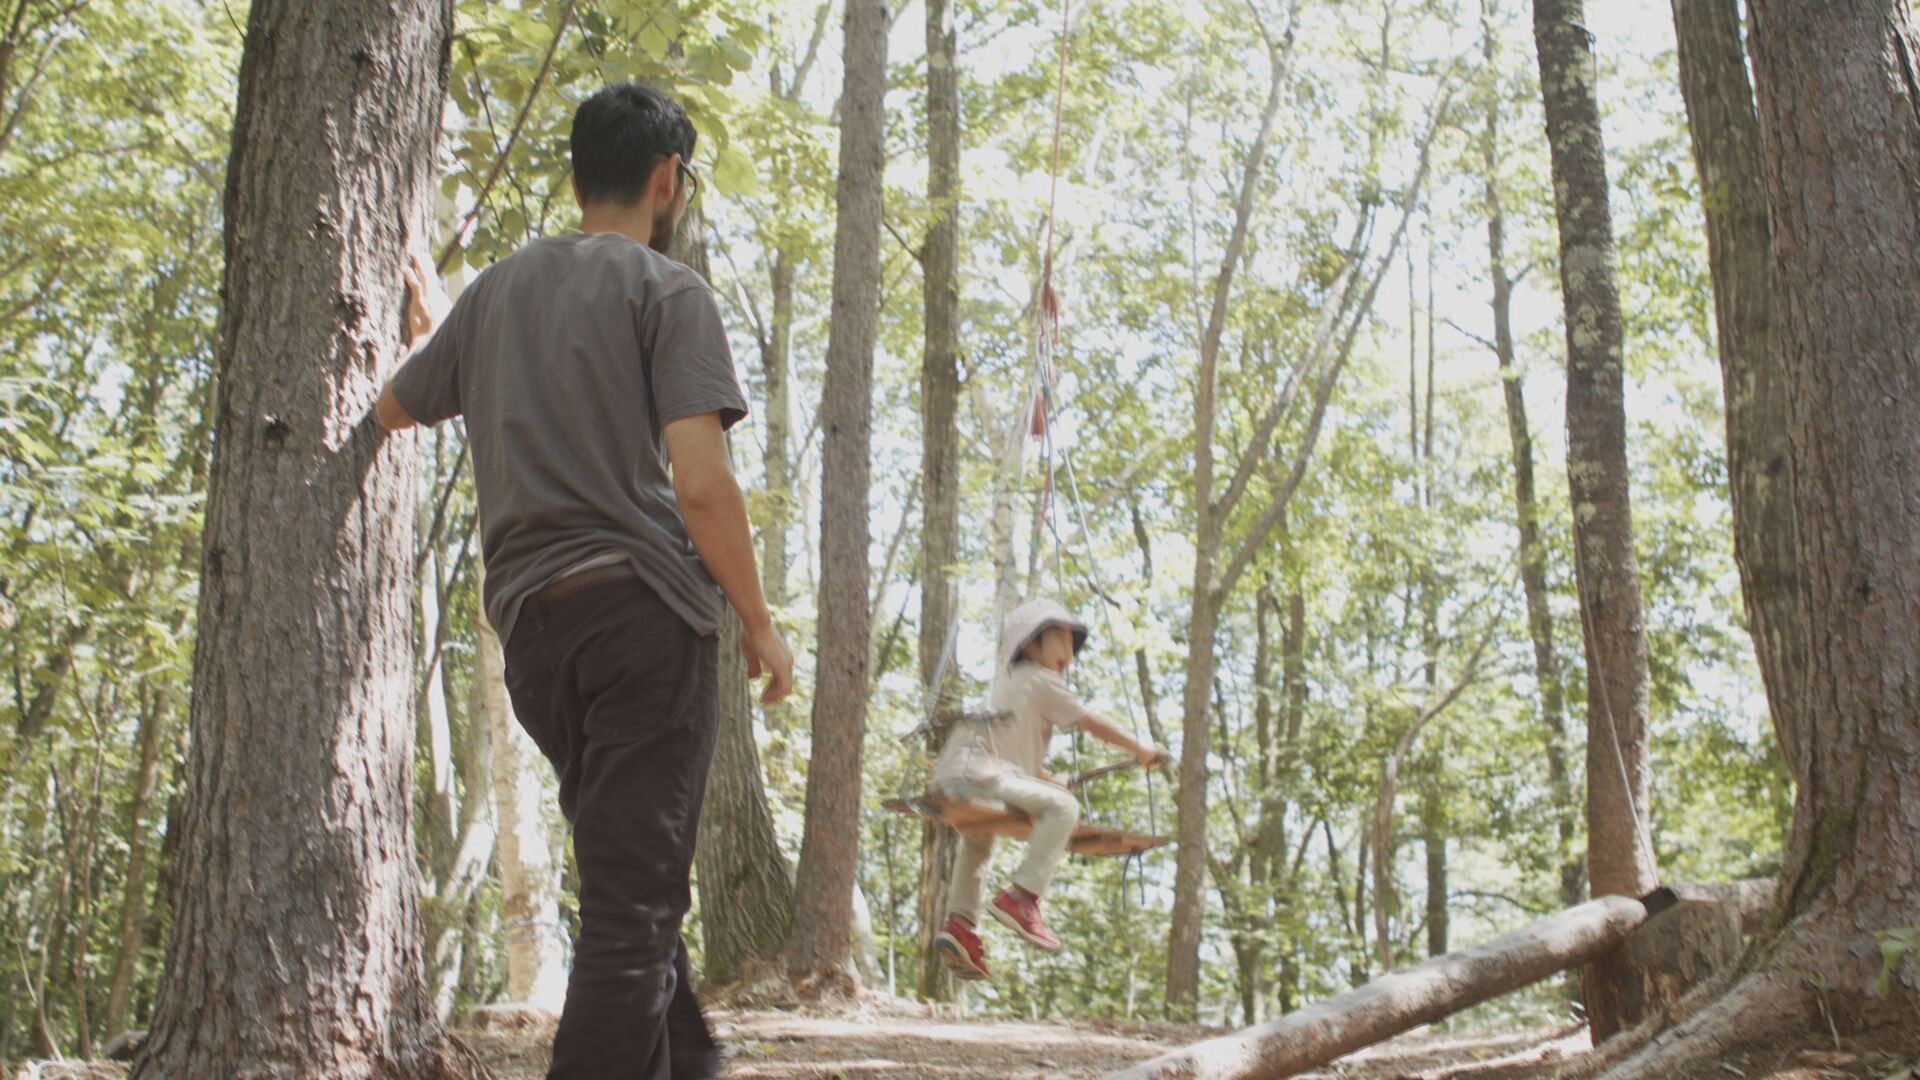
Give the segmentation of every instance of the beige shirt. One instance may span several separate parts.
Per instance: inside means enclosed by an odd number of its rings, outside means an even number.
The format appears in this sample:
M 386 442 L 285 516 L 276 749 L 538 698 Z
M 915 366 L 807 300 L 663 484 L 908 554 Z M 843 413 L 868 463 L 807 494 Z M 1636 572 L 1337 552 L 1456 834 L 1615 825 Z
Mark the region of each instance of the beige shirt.
M 936 787 L 960 781 L 980 783 L 1011 770 L 1030 775 L 1040 775 L 1054 733 L 1078 728 L 1088 710 L 1058 673 L 1031 663 L 1014 664 L 996 683 L 989 700 L 993 720 L 964 720 L 949 740 L 934 768 L 933 781 Z

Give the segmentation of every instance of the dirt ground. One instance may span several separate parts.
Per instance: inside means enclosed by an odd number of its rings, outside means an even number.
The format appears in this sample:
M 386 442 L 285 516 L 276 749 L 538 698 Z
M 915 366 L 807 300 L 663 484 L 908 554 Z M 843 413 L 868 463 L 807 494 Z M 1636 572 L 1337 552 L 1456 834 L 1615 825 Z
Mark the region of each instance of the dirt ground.
M 966 1019 L 905 1003 L 873 999 L 851 1006 L 802 1010 L 712 1009 L 709 1015 L 730 1056 L 726 1080 L 1045 1080 L 1098 1077 L 1218 1033 L 1215 1029 L 1192 1026 L 1096 1021 L 1031 1023 Z M 1591 1048 L 1583 1028 L 1470 1036 L 1416 1032 L 1357 1053 L 1306 1076 L 1319 1080 L 1528 1080 L 1549 1076 L 1556 1067 Z M 1871 1049 L 1837 1053 L 1831 1050 L 1758 1050 L 1720 1064 L 1709 1076 L 1719 1080 L 1825 1080 L 1829 1079 L 1920 1080 L 1920 1060 Z M 501 1080 L 540 1080 L 552 1027 L 522 1023 L 460 1033 Z
M 729 1054 L 726 1080 L 1047 1080 L 1096 1077 L 1219 1033 L 1214 1029 L 1194 1026 L 1096 1021 L 1032 1023 L 970 1019 L 891 999 L 869 998 L 852 1005 L 791 1010 L 740 1007 L 710 1009 L 710 1017 Z M 1416 1032 L 1370 1048 L 1305 1076 L 1320 1080 L 1539 1080 L 1591 1047 L 1583 1028 L 1469 1035 Z M 1697 1076 L 1705 1080 L 1920 1080 L 1920 1046 L 1904 1040 L 1898 1053 L 1881 1046 L 1751 1050 Z M 553 1032 L 552 1018 L 510 1010 L 480 1010 L 459 1036 L 484 1059 L 495 1080 L 541 1080 Z M 14 1080 L 122 1080 L 124 1065 L 30 1064 L 13 1073 Z

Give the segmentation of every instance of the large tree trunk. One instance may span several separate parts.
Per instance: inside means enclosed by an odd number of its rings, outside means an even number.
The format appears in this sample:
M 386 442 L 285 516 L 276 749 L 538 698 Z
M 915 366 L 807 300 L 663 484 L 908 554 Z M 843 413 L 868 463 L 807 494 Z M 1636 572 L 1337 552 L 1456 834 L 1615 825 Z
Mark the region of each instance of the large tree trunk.
M 754 730 L 754 700 L 741 647 L 742 626 L 731 608 L 723 616 L 718 679 L 721 700 L 720 725 L 698 832 L 695 869 L 700 895 L 704 955 L 701 976 L 704 985 L 722 985 L 752 978 L 761 967 L 772 964 L 790 928 L 793 909 L 793 870 L 779 846 L 764 783 L 764 775 Z M 705 278 L 712 277 L 703 211 L 696 207 L 685 214 L 670 254 Z M 780 359 L 769 358 L 769 369 L 786 367 L 787 329 L 791 321 L 791 275 L 787 276 L 786 312 L 782 316 L 776 278 L 776 321 L 774 346 Z M 770 447 L 776 436 L 785 455 L 785 423 L 770 433 Z M 784 522 L 777 516 L 767 531 L 784 533 Z M 782 537 L 779 555 L 786 556 Z
M 843 43 L 845 62 L 832 308 L 823 407 L 824 428 L 818 666 L 812 721 L 813 753 L 808 775 L 805 829 L 796 880 L 793 928 L 788 945 L 788 968 L 801 979 L 824 975 L 835 983 L 856 984 L 851 968 L 852 898 L 860 833 L 863 747 L 871 651 L 868 505 L 870 470 L 872 373 L 880 290 L 879 232 L 883 209 L 884 109 L 888 18 L 882 0 L 848 0 Z
M 1794 693 L 1807 753 L 1768 937 L 1754 946 L 1748 976 L 1655 1040 L 1642 1031 L 1617 1041 L 1632 1053 L 1608 1075 L 1639 1079 L 1704 1072 L 1740 1042 L 1806 1046 L 1879 1023 L 1911 1043 L 1920 1003 L 1920 966 L 1910 954 L 1897 959 L 1883 998 L 1874 987 L 1884 962 L 1879 933 L 1920 923 L 1920 707 L 1920 638 L 1913 632 L 1920 592 L 1920 420 L 1911 404 L 1920 389 L 1920 207 L 1911 182 L 1920 171 L 1919 37 L 1910 5 L 1899 0 L 1750 0 L 1752 49 L 1773 249 L 1774 340 L 1790 390 L 1788 416 L 1808 666 Z
M 934 211 L 923 249 L 925 327 L 921 392 L 923 453 L 921 475 L 922 505 L 919 644 L 921 682 L 936 707 L 959 696 L 948 688 L 955 673 L 948 641 L 957 610 L 957 588 L 952 574 L 959 557 L 958 366 L 960 299 L 958 247 L 960 127 L 956 40 L 952 0 L 928 0 L 926 15 L 929 162 L 928 199 Z M 957 834 L 944 824 L 922 821 L 918 994 L 924 999 L 943 1000 L 951 995 L 951 982 L 932 948 L 949 882 Z M 938 754 L 944 739 L 930 734 L 928 752 Z
M 1706 220 L 1725 399 L 1728 473 L 1734 524 L 1734 544 L 1748 620 L 1777 736 L 1792 775 L 1802 778 L 1807 750 L 1796 690 L 1806 666 L 1805 630 L 1799 606 L 1800 574 L 1795 561 L 1795 533 L 1786 376 L 1772 341 L 1772 270 L 1771 235 L 1761 159 L 1760 132 L 1741 39 L 1738 0 L 1672 0 L 1680 72 Z
M 558 903 L 561 890 L 560 842 L 547 823 L 548 790 L 541 778 L 550 766 L 515 717 L 505 683 L 504 657 L 499 639 L 481 611 L 476 614 L 475 668 L 471 688 L 470 723 L 483 726 L 489 738 L 491 788 L 496 822 L 502 922 L 506 939 L 507 993 L 509 1000 L 558 1013 L 564 1003 L 567 975 Z
M 1568 468 L 1573 508 L 1576 564 L 1585 623 L 1589 702 L 1587 767 L 1588 869 L 1594 895 L 1644 895 L 1657 884 L 1651 849 L 1647 739 L 1649 672 L 1630 506 L 1622 361 L 1624 345 L 1603 138 L 1595 86 L 1596 63 L 1581 0 L 1533 0 L 1534 27 L 1552 163 L 1568 358 Z
M 721 648 L 721 725 L 700 826 L 696 871 L 700 890 L 705 982 L 714 986 L 752 978 L 757 968 L 774 960 L 789 928 L 795 903 L 791 865 L 780 849 L 763 782 L 761 765 L 753 728 L 753 700 L 740 647 L 741 630 L 737 615 L 729 611 L 724 621 Z
M 1547 550 L 1541 534 L 1531 436 L 1512 328 L 1512 283 L 1506 262 L 1504 209 L 1501 193 L 1500 113 L 1504 102 L 1498 91 L 1498 48 L 1488 4 L 1482 0 L 1483 52 L 1493 84 L 1488 97 L 1483 151 L 1495 351 L 1501 377 L 1509 435 L 1519 547 L 1520 570 L 1541 705 L 1542 735 L 1560 857 L 1560 899 L 1566 907 L 1580 902 L 1585 886 L 1585 861 L 1575 852 L 1576 825 L 1572 783 L 1567 763 L 1567 725 L 1560 657 L 1556 647 L 1547 574 Z
M 339 1077 L 476 1075 L 480 1070 L 445 1037 L 424 982 L 410 814 L 413 737 L 411 597 L 415 442 L 381 436 L 369 415 L 383 375 L 400 348 L 405 250 L 426 241 L 452 16 L 448 0 L 340 0 L 327 4 L 258 0 L 250 9 L 226 194 L 226 265 L 218 358 L 220 406 L 206 520 L 185 811 L 171 938 L 152 1031 L 135 1076 L 204 1077 L 280 1073 Z
M 1911 179 L 1920 173 L 1920 89 L 1915 83 L 1917 40 L 1912 9 L 1896 0 L 1852 0 L 1821 4 L 1752 0 L 1754 53 L 1774 246 L 1776 337 L 1789 386 L 1798 561 L 1803 570 L 1810 666 L 1804 692 L 1808 754 L 1776 909 L 1787 920 L 1777 971 L 1818 971 L 1840 997 L 1865 1010 L 1912 1011 L 1920 1001 L 1920 966 L 1908 959 L 1885 1006 L 1869 995 L 1881 956 L 1870 932 L 1920 923 L 1920 704 L 1920 640 L 1913 631 L 1920 591 L 1920 416 L 1912 407 L 1920 382 L 1920 210 Z

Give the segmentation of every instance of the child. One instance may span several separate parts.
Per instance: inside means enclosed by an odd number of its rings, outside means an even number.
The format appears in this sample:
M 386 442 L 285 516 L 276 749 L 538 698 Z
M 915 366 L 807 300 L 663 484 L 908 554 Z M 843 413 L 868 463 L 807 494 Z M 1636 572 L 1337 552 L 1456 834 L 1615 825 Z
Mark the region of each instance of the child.
M 1144 767 L 1161 761 L 1167 754 L 1089 713 L 1062 677 L 1089 633 L 1060 603 L 1038 598 L 1014 608 L 1005 621 L 1002 640 L 1007 664 L 994 685 L 989 716 L 960 722 L 933 769 L 933 790 L 952 797 L 997 800 L 1028 814 L 1034 823 L 1025 858 L 989 909 L 990 915 L 1030 943 L 1051 953 L 1062 945 L 1048 929 L 1038 905 L 1064 854 L 1079 817 L 1079 804 L 1064 784 L 1042 771 L 1048 745 L 1055 731 L 1079 729 L 1133 754 Z M 994 836 L 983 833 L 964 836 L 955 858 L 945 926 L 935 940 L 936 948 L 957 979 L 988 979 L 983 947 L 975 928 Z

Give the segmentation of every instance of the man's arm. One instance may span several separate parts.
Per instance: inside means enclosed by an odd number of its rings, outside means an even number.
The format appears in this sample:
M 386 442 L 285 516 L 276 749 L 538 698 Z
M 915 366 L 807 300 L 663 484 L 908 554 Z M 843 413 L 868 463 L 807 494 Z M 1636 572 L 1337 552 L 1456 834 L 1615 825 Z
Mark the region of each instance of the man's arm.
M 417 423 L 406 411 L 395 396 L 390 380 L 383 389 L 376 403 L 376 416 L 382 428 L 389 432 L 395 432 L 414 427 Z
M 409 353 L 417 352 L 426 345 L 445 318 L 451 307 L 451 302 L 433 269 L 422 255 L 414 253 L 403 271 L 403 277 L 408 289 L 407 324 L 409 335 Z M 417 421 L 396 398 L 391 378 L 383 389 L 376 403 L 375 412 L 378 421 L 386 431 L 392 432 L 414 427 Z
M 774 626 L 762 592 L 745 499 L 732 472 L 719 413 L 703 413 L 673 421 L 664 428 L 676 500 L 697 554 L 743 620 L 746 632 L 743 647 L 749 663 L 749 677 L 771 676 L 761 701 L 769 704 L 785 698 L 793 686 L 793 656 Z

